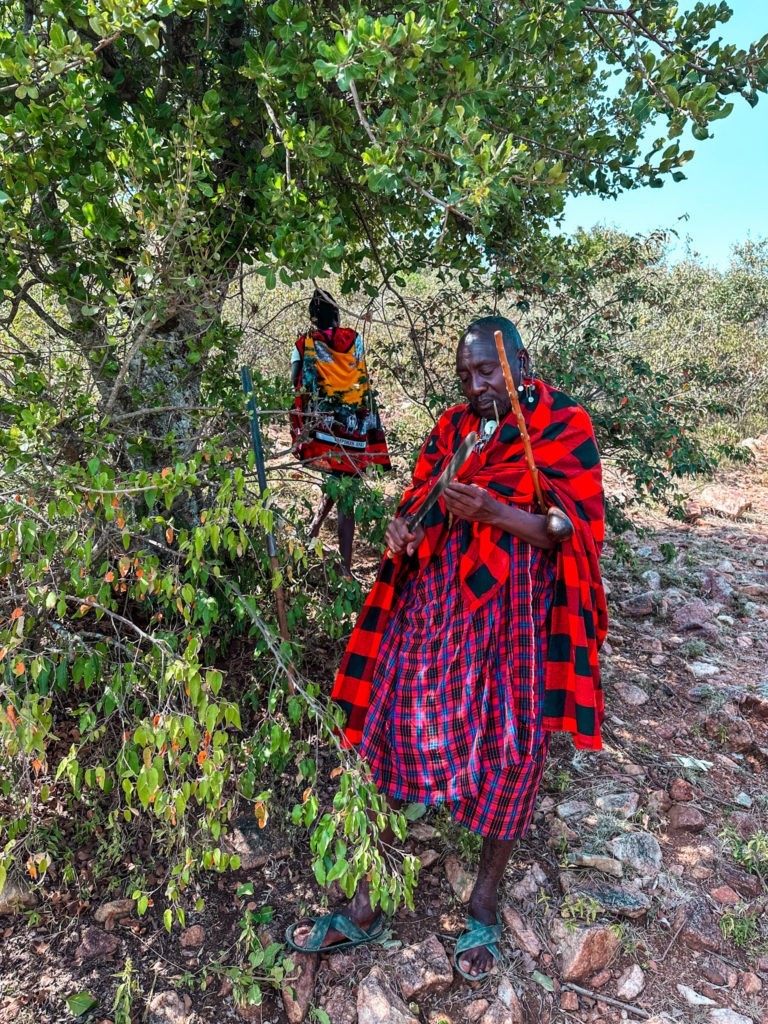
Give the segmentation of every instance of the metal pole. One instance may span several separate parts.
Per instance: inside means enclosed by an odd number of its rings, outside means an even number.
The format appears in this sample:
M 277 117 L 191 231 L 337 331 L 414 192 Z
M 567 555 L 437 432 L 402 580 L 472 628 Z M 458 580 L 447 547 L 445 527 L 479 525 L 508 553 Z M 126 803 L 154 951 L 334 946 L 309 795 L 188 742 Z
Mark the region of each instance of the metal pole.
M 259 422 L 259 413 L 256 406 L 251 372 L 249 367 L 243 366 L 241 370 L 241 379 L 243 392 L 246 398 L 249 415 L 250 430 L 260 496 L 264 495 L 267 487 L 263 447 Z M 282 639 L 287 642 L 291 640 L 288 630 L 284 591 L 280 577 L 280 570 L 275 539 L 271 530 L 266 530 L 267 551 L 271 566 L 279 630 Z M 292 678 L 292 664 L 288 680 L 290 693 L 294 688 Z

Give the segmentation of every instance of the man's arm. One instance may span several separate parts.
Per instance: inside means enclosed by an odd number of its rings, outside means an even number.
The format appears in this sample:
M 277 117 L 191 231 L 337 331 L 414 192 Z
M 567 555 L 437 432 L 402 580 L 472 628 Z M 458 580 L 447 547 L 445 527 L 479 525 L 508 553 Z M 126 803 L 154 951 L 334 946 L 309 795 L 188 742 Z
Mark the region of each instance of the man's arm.
M 486 490 L 475 485 L 453 482 L 447 488 L 444 498 L 447 509 L 456 516 L 465 520 L 493 525 L 537 547 L 547 550 L 553 549 L 555 545 L 546 532 L 547 517 L 542 514 L 532 513 L 497 500 Z

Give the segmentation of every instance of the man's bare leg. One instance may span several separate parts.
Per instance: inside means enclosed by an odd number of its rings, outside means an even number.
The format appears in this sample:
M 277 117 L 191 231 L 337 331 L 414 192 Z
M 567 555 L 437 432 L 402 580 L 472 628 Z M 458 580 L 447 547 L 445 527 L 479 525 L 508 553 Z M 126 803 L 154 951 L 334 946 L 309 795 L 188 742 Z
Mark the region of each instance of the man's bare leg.
M 327 495 L 325 495 L 314 516 L 309 529 L 309 536 L 314 538 L 318 536 L 323 523 L 332 509 L 334 503 L 334 499 Z
M 351 576 L 352 552 L 355 528 L 355 523 L 354 512 L 349 514 L 342 512 L 340 508 L 337 513 L 338 517 L 338 533 L 339 547 L 343 562 L 344 567 L 344 571 L 347 576 Z
M 483 924 L 495 925 L 497 923 L 499 886 L 515 844 L 513 840 L 500 840 L 485 838 L 482 846 L 477 878 L 470 899 L 468 909 L 470 915 Z M 483 974 L 491 970 L 494 960 L 492 955 L 484 946 L 469 949 L 460 955 L 459 962 L 462 970 L 471 975 Z

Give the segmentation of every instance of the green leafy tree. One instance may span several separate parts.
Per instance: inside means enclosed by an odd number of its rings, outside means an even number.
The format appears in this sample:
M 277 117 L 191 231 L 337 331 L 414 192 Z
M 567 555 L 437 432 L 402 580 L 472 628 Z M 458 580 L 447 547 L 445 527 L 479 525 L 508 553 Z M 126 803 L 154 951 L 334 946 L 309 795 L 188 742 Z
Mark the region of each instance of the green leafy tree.
M 611 193 L 679 177 L 692 152 L 681 143 L 687 129 L 700 141 L 740 97 L 753 104 L 766 86 L 766 39 L 743 51 L 717 39 L 728 5 L 698 3 L 686 14 L 666 0 L 636 3 L 530 0 L 524 4 L 460 3 L 255 3 L 250 0 L 9 0 L 0 11 L 0 450 L 0 670 L 4 813 L 0 877 L 15 858 L 39 876 L 56 846 L 47 809 L 65 787 L 111 839 L 150 825 L 150 844 L 170 857 L 170 896 L 175 900 L 197 866 L 227 867 L 220 842 L 239 792 L 253 801 L 261 825 L 269 812 L 273 776 L 292 764 L 298 793 L 296 820 L 324 822 L 313 839 L 318 877 L 338 879 L 347 890 L 370 871 L 384 901 L 404 894 L 371 843 L 362 785 L 347 761 L 341 800 L 325 810 L 314 789 L 317 771 L 309 746 L 292 739 L 305 713 L 319 714 L 315 690 L 293 671 L 294 693 L 286 686 L 289 652 L 276 643 L 268 621 L 273 579 L 258 536 L 276 517 L 241 461 L 245 442 L 235 368 L 239 337 L 224 317 L 226 297 L 237 274 L 260 274 L 266 288 L 335 273 L 342 292 L 383 289 L 403 309 L 403 344 L 417 346 L 420 331 L 402 300 L 403 274 L 426 268 L 465 287 L 493 273 L 495 288 L 527 294 L 555 269 L 563 250 L 549 240 L 549 227 L 570 194 Z M 240 636 L 259 654 L 258 685 L 243 692 L 224 660 Z M 289 528 L 285 577 L 312 573 L 311 552 Z M 349 618 L 355 598 L 342 591 L 317 613 Z M 139 879 L 130 882 L 145 910 L 151 896 Z

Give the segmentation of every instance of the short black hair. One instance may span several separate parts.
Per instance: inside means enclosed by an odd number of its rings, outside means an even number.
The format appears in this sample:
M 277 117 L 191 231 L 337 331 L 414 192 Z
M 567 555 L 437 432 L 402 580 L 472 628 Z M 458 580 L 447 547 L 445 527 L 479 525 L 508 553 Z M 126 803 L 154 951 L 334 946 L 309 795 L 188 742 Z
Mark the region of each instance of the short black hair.
M 515 325 L 507 318 L 500 316 L 487 316 L 474 321 L 467 327 L 459 340 L 458 349 L 464 344 L 469 344 L 476 338 L 494 342 L 494 334 L 499 330 L 502 334 L 506 353 L 510 359 L 525 348 L 523 341 Z
M 309 304 L 309 318 L 320 330 L 326 330 L 339 325 L 339 308 L 332 296 L 325 290 L 316 287 Z

